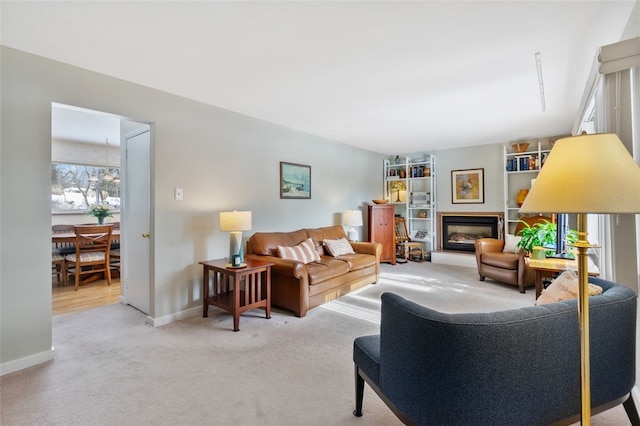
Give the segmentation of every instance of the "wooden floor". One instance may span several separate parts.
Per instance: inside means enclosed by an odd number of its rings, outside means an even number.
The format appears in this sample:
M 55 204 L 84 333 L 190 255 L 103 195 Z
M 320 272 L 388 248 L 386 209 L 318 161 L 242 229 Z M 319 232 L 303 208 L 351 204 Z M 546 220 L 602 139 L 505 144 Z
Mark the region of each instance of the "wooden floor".
M 54 276 L 52 279 L 52 315 L 54 316 L 93 308 L 118 302 L 120 295 L 120 278 L 113 278 L 110 287 L 105 280 L 98 280 L 79 287 L 78 291 L 74 291 L 74 286 L 71 284 L 64 287 L 60 286 Z

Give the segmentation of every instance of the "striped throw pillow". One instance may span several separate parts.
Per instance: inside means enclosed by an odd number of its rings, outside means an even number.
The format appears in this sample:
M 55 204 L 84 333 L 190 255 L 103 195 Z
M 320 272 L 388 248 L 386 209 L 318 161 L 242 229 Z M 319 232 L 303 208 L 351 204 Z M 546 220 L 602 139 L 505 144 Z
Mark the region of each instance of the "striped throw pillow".
M 278 257 L 285 259 L 295 260 L 306 264 L 312 262 L 320 260 L 320 256 L 316 250 L 312 239 L 310 238 L 293 247 L 281 246 L 277 246 Z

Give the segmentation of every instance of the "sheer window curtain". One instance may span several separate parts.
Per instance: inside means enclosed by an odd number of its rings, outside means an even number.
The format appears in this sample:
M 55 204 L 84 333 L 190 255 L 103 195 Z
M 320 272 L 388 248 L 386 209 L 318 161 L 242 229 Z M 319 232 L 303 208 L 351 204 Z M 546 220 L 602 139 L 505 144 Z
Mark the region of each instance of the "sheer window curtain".
M 590 133 L 617 133 L 640 165 L 640 75 L 640 37 L 602 47 L 598 50 L 573 130 L 571 134 Z M 640 283 L 640 215 L 588 215 L 589 241 L 602 247 L 589 253 L 593 260 L 599 267 L 601 277 L 615 281 L 620 280 L 632 285 L 637 291 Z M 619 259 L 634 252 L 635 264 L 631 267 Z M 619 232 L 622 227 L 627 233 Z M 628 230 L 634 228 L 630 236 Z M 619 256 L 616 260 L 616 250 Z

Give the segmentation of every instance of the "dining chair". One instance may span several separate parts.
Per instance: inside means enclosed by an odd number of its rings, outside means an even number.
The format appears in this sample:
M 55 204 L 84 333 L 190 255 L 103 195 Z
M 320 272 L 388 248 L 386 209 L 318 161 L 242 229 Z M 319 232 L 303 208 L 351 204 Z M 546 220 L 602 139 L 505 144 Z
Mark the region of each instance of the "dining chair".
M 52 272 L 56 274 L 58 283 L 63 283 L 61 284 L 66 287 L 67 281 L 66 262 L 65 255 L 75 252 L 75 244 L 67 242 L 57 242 L 52 244 Z M 52 225 L 52 233 L 74 233 L 74 225 L 58 224 L 56 225 Z
M 111 250 L 110 257 L 112 272 L 112 276 L 114 272 L 118 278 L 120 275 L 120 238 L 112 235 Z M 120 221 L 116 222 L 110 222 L 109 225 L 111 225 L 114 231 L 116 230 L 120 230 Z
M 75 280 L 74 289 L 77 291 L 83 275 L 94 275 L 98 273 L 104 273 L 108 285 L 111 285 L 111 271 L 110 258 L 112 226 L 108 225 L 93 225 L 89 226 L 75 226 L 76 242 L 75 254 L 66 255 L 65 258 L 67 265 L 67 274 L 74 276 Z

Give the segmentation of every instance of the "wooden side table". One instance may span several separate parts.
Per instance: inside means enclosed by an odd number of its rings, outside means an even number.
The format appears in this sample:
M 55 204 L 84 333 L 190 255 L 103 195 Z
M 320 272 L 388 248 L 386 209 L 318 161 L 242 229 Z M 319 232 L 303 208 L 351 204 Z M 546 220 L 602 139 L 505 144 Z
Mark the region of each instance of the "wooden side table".
M 209 305 L 216 306 L 225 310 L 233 315 L 234 332 L 239 331 L 239 317 L 243 312 L 264 306 L 266 313 L 266 318 L 270 319 L 271 305 L 271 267 L 274 263 L 247 259 L 246 267 L 238 268 L 227 267 L 228 263 L 225 259 L 198 262 L 203 265 L 203 317 L 208 317 L 208 311 Z M 213 287 L 210 293 L 210 275 L 213 275 Z
M 562 272 L 570 268 L 577 270 L 577 261 L 570 259 L 547 258 L 542 260 L 530 259 L 529 268 L 535 271 L 535 289 L 536 293 L 535 298 L 537 299 L 540 295 L 543 289 L 542 280 L 543 276 L 551 277 L 555 273 Z M 599 271 L 595 264 L 589 259 L 588 266 L 588 274 L 591 276 L 599 276 Z

